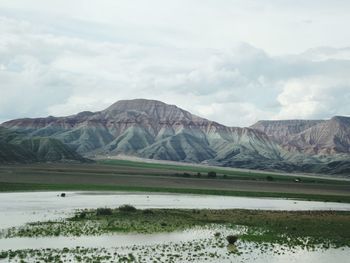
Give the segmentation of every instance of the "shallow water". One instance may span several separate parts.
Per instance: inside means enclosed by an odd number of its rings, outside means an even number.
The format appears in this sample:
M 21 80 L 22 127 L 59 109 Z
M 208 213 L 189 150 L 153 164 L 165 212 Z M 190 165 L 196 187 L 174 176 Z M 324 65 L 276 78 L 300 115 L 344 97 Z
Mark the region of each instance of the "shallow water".
M 23 193 L 0 193 L 0 228 L 7 228 L 13 226 L 18 226 L 28 222 L 59 219 L 70 215 L 77 209 L 104 207 L 109 207 L 113 208 L 125 204 L 130 204 L 140 209 L 153 208 L 217 209 L 248 209 L 271 210 L 291 210 L 295 211 L 310 210 L 337 210 L 350 211 L 350 204 L 292 200 L 271 198 L 259 198 L 241 197 L 176 194 L 133 193 L 125 192 L 66 192 L 66 198 L 59 197 L 60 192 L 25 192 Z
M 293 252 L 284 252 L 284 254 L 279 254 L 268 252 L 261 254 L 252 253 L 235 258 L 235 260 L 230 259 L 221 261 L 219 262 L 243 262 L 266 263 L 344 263 L 349 262 L 350 254 L 350 249 L 329 249 L 325 250 L 309 251 L 305 249 L 295 249 Z
M 300 247 L 289 249 L 285 247 L 277 245 L 267 248 L 263 246 L 257 247 L 254 243 L 237 241 L 236 249 L 241 254 L 230 254 L 229 250 L 224 239 L 227 234 L 240 233 L 240 229 L 234 230 L 230 230 L 224 227 L 214 226 L 211 228 L 198 228 L 180 232 L 153 234 L 124 234 L 93 236 L 71 237 L 20 238 L 0 239 L 0 250 L 19 249 L 41 249 L 39 254 L 58 255 L 65 262 L 71 261 L 75 262 L 74 258 L 78 255 L 83 256 L 104 255 L 127 255 L 131 253 L 137 258 L 142 258 L 143 262 L 153 262 L 153 258 L 161 258 L 163 262 L 169 262 L 169 255 L 181 254 L 181 258 L 176 258 L 171 262 L 245 262 L 268 263 L 288 262 L 303 263 L 312 263 L 347 262 L 350 257 L 350 248 L 332 248 L 325 250 L 319 248 L 313 251 L 308 250 Z M 25 262 L 35 262 L 39 259 L 28 255 Z M 221 241 L 213 236 L 216 231 L 222 232 Z M 62 253 L 62 249 L 71 249 L 68 253 Z M 112 263 L 118 261 L 112 256 Z M 220 242 L 226 244 L 223 246 L 219 246 Z M 13 260 L 10 262 L 19 262 L 19 260 Z M 110 260 L 102 261 L 100 262 L 111 262 Z M 215 257 L 210 256 L 215 253 Z M 79 245 L 79 249 L 75 248 Z M 46 250 L 50 247 L 50 251 Z
M 132 233 L 126 234 L 106 234 L 95 236 L 89 236 L 69 237 L 65 236 L 51 237 L 41 237 L 37 238 L 23 237 L 8 238 L 0 239 L 0 248 L 5 250 L 26 249 L 57 248 L 57 249 L 70 248 L 75 248 L 76 246 L 89 247 L 98 247 L 103 248 L 120 247 L 138 245 L 151 245 L 163 243 L 186 241 L 207 238 L 214 236 L 215 228 L 213 229 L 196 228 L 190 230 L 178 232 L 149 234 L 136 234 Z
M 230 254 L 224 237 L 229 234 L 239 234 L 245 228 L 230 229 L 220 226 L 212 226 L 205 228 L 197 228 L 180 232 L 152 234 L 109 234 L 97 236 L 65 237 L 15 238 L 0 239 L 0 250 L 41 249 L 41 253 L 62 256 L 62 248 L 74 249 L 78 246 L 92 249 L 91 251 L 80 255 L 113 255 L 127 255 L 131 253 L 143 258 L 145 262 L 151 262 L 155 258 L 162 258 L 164 254 L 171 253 L 182 255 L 173 262 L 246 262 L 269 263 L 285 262 L 306 263 L 347 262 L 350 257 L 350 248 L 344 248 L 309 251 L 304 248 L 287 249 L 276 245 L 270 249 L 262 249 L 251 243 L 238 242 L 237 248 L 241 254 Z M 341 210 L 350 211 L 350 204 L 317 202 L 267 198 L 227 197 L 217 196 L 171 194 L 132 193 L 118 192 L 66 192 L 66 198 L 59 197 L 60 192 L 28 192 L 24 193 L 0 193 L 0 228 L 22 225 L 29 222 L 63 218 L 72 214 L 75 209 L 106 207 L 117 207 L 124 204 L 130 204 L 140 209 L 153 208 L 223 209 L 231 209 L 235 208 L 244 209 L 279 210 Z M 75 262 L 75 257 L 78 253 L 69 251 L 62 260 Z M 225 246 L 218 246 L 218 240 L 213 236 L 216 231 L 222 232 L 221 241 Z M 28 253 L 26 261 L 33 262 L 39 260 Z M 200 245 L 203 250 L 195 251 Z M 163 258 L 163 262 L 167 262 L 167 258 Z M 10 261 L 16 263 L 20 259 Z M 0 262 L 7 262 L 8 258 L 2 261 Z M 111 260 L 117 261 L 117 257 Z M 47 248 L 53 249 L 48 252 Z M 213 253 L 217 256 L 212 258 Z

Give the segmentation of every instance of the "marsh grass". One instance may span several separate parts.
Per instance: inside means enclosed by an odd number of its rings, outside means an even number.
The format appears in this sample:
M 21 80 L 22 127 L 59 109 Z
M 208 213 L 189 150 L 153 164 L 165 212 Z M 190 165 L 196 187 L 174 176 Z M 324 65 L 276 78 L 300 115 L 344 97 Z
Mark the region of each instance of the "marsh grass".
M 10 250 L 3 253 L 4 258 L 11 262 L 109 262 L 189 262 L 250 262 L 259 257 L 268 254 L 272 261 L 276 261 L 282 255 L 286 255 L 293 258 L 295 252 L 301 249 L 307 251 L 303 248 L 299 248 L 295 249 L 285 246 L 263 243 L 249 242 L 242 240 L 238 240 L 235 245 L 228 245 L 223 234 L 217 239 L 213 235 L 211 238 L 195 239 L 191 241 L 171 243 L 161 243 L 153 245 L 139 245 L 125 246 L 113 248 L 87 248 L 81 247 L 57 249 L 38 249 Z
M 112 209 L 110 208 L 97 208 L 96 211 L 96 215 L 99 216 L 105 216 L 112 215 L 113 213 Z M 82 213 L 80 213 L 79 216 L 81 218 Z M 85 212 L 84 214 L 86 215 Z M 83 217 L 84 219 L 84 216 Z
M 137 210 L 134 206 L 130 205 L 126 205 L 128 204 L 124 205 L 123 205 L 118 208 L 119 211 L 122 212 L 136 212 Z
M 125 212 L 125 206 L 118 209 L 110 209 L 111 214 L 105 215 L 97 214 L 97 209 L 78 211 L 75 216 L 63 221 L 40 222 L 27 224 L 19 228 L 8 229 L 7 236 L 27 236 L 31 237 L 38 236 L 76 235 L 74 236 L 122 232 L 123 233 L 150 233 L 179 231 L 196 227 L 202 227 L 214 224 L 221 225 L 234 229 L 238 226 L 244 226 L 248 229 L 240 236 L 238 240 L 261 243 L 267 242 L 295 246 L 307 246 L 322 245 L 326 247 L 335 247 L 350 246 L 350 212 L 315 211 L 299 212 L 275 211 L 240 210 L 211 210 L 205 209 L 201 210 L 177 209 L 154 209 L 140 210 L 128 207 Z

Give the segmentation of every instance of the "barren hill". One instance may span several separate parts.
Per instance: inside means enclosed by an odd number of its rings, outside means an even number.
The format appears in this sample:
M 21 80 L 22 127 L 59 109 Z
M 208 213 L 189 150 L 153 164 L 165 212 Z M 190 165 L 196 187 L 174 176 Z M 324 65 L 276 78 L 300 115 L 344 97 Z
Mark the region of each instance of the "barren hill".
M 249 128 L 228 127 L 195 115 L 174 105 L 170 105 L 159 101 L 142 99 L 118 101 L 104 110 L 96 112 L 82 112 L 74 115 L 63 117 L 31 118 L 19 119 L 6 122 L 0 125 L 8 130 L 22 133 L 28 138 L 46 138 L 55 139 L 49 144 L 54 144 L 58 141 L 74 152 L 90 158 L 99 155 L 109 156 L 123 154 L 146 158 L 210 164 L 244 168 L 293 171 L 311 171 L 332 172 L 334 165 L 334 161 L 341 162 L 341 167 L 348 167 L 349 159 L 349 118 L 343 117 L 336 117 L 328 121 L 301 121 L 297 120 L 285 121 L 261 121 Z M 39 149 L 36 143 L 30 142 L 25 145 Z M 317 156 L 321 153 L 329 154 L 327 158 Z M 337 172 L 342 172 L 343 168 L 339 168 Z

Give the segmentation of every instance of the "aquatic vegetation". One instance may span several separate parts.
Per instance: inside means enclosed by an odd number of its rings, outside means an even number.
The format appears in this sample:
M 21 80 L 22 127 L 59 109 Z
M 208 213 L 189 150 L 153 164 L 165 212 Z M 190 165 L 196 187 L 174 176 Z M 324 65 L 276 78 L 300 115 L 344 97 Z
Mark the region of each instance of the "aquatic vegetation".
M 123 205 L 118 208 L 119 211 L 124 212 L 135 212 L 137 210 L 134 206 L 130 205 L 126 205 L 128 204 L 124 205 Z
M 350 246 L 350 212 L 335 212 L 329 211 L 325 212 L 315 211 L 298 212 L 276 211 L 232 210 L 154 209 L 138 210 L 131 206 L 123 206 L 117 209 L 103 208 L 77 211 L 73 217 L 63 220 L 30 223 L 20 227 L 8 229 L 1 234 L 7 237 L 69 236 L 98 235 L 106 233 L 150 233 L 179 231 L 196 227 L 208 227 L 214 224 L 225 226 L 231 229 L 237 229 L 237 225 L 244 230 L 240 235 L 240 240 L 249 242 L 282 244 L 291 247 L 295 246 L 312 247 L 320 244 L 325 247 L 337 247 Z M 216 233 L 215 238 L 222 239 L 222 233 Z
M 243 241 L 239 240 L 235 245 L 227 245 L 224 236 L 229 233 L 230 229 L 222 228 L 218 230 L 224 234 L 218 239 L 211 235 L 211 237 L 198 239 L 195 238 L 191 241 L 181 242 L 165 242 L 152 245 L 136 245 L 106 248 L 77 247 L 58 249 L 38 249 L 10 250 L 3 253 L 4 258 L 12 262 L 32 261 L 41 262 L 213 262 L 246 262 L 257 257 L 277 258 L 282 255 L 288 255 L 293 258 L 297 252 L 306 250 L 303 248 L 289 248 L 285 246 L 266 243 L 259 244 L 259 243 Z
M 96 214 L 97 216 L 112 215 L 113 211 L 112 213 L 112 209 L 108 208 L 97 208 L 96 210 Z

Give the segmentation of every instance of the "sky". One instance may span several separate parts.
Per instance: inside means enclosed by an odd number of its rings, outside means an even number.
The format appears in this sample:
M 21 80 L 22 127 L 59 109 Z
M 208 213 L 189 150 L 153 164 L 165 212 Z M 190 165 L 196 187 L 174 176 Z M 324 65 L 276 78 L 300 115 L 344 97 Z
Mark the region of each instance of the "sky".
M 49 0 L 0 0 L 0 122 L 16 118 L 71 115 L 85 110 L 100 111 L 118 100 L 139 98 L 154 99 L 176 105 L 200 116 L 231 126 L 249 126 L 261 119 L 327 119 L 337 115 L 350 116 L 350 1 L 346 0 L 193 0 L 121 0 Z

